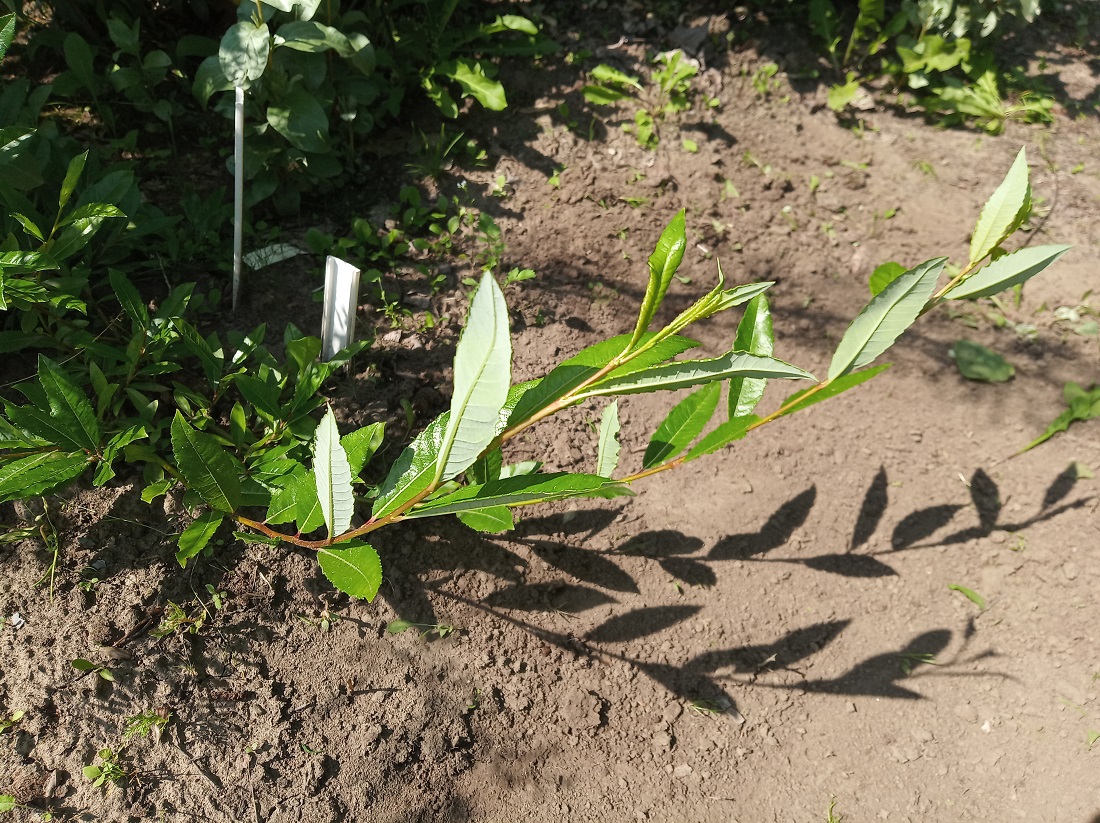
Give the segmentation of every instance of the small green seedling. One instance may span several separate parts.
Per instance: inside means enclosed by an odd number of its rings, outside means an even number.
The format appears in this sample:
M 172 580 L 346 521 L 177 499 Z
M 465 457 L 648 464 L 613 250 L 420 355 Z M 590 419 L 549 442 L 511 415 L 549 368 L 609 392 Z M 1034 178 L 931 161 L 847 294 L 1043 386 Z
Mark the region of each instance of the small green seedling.
M 935 659 L 934 654 L 928 653 L 902 653 L 901 658 L 900 667 L 904 674 L 908 676 L 916 667 L 923 664 L 930 665 L 940 665 Z
M 835 811 L 836 803 L 835 797 L 831 797 L 827 811 L 826 823 L 843 823 L 842 816 Z
M 713 718 L 726 713 L 726 708 L 717 701 L 706 699 L 698 699 L 690 702 L 688 708 L 695 716 Z
M 438 639 L 443 639 L 456 630 L 456 626 L 449 624 L 422 624 L 399 619 L 390 622 L 387 626 L 387 633 L 392 634 L 398 634 L 412 628 L 424 630 L 419 633 L 422 639 L 433 633 L 437 635 Z
M 21 720 L 26 713 L 22 710 L 17 710 L 10 715 L 7 719 L 0 719 L 0 734 L 4 733 L 10 729 L 14 728 Z
M 987 603 L 986 599 L 975 591 L 967 587 L 957 584 L 949 584 L 948 589 L 954 591 L 958 591 L 973 603 L 981 610 L 985 610 Z
M 100 788 L 109 789 L 111 785 L 120 785 L 128 778 L 128 773 L 119 761 L 121 749 L 117 751 L 105 746 L 97 752 L 97 757 L 101 763 L 86 765 L 82 771 L 84 778 L 92 782 L 93 788 Z
M 171 720 L 172 714 L 167 708 L 161 708 L 154 711 L 135 714 L 126 718 L 123 734 L 123 742 L 128 741 L 134 737 L 149 737 L 151 733 L 154 739 L 159 742 L 160 737 L 164 729 Z
M 189 615 L 181 606 L 169 600 L 165 608 L 161 623 L 156 629 L 151 632 L 152 636 L 158 639 L 163 639 L 184 630 L 192 634 L 198 634 L 208 617 L 208 611 L 204 608 L 200 608 L 194 616 Z
M 86 659 L 80 658 L 71 661 L 71 665 L 76 669 L 82 672 L 88 673 L 93 672 L 104 680 L 111 682 L 116 682 L 116 679 L 112 671 L 104 665 L 96 664 Z
M 1052 437 L 1057 433 L 1066 431 L 1073 422 L 1084 421 L 1100 417 L 1100 383 L 1087 390 L 1083 389 L 1079 384 L 1072 382 L 1067 382 L 1064 387 L 1064 398 L 1068 408 L 1053 421 L 1041 435 L 1019 451 L 1017 455 L 1021 454 L 1039 445 Z
M 998 383 L 1008 382 L 1015 375 L 1015 368 L 1001 355 L 984 346 L 966 339 L 956 341 L 949 353 L 953 358 L 960 373 L 966 379 L 979 382 Z
M 1091 751 L 1098 740 L 1100 740 L 1100 731 L 1090 730 L 1087 733 L 1086 745 L 1088 751 Z

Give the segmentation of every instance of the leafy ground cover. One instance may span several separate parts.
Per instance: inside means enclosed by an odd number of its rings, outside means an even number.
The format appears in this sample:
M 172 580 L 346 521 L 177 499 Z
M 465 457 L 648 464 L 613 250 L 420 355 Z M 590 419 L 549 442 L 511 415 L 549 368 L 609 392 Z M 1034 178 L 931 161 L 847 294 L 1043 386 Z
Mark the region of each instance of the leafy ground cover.
M 387 574 L 371 606 L 338 595 L 309 556 L 229 539 L 179 572 L 176 535 L 192 522 L 177 495 L 163 498 L 164 516 L 141 503 L 137 477 L 18 510 L 26 539 L 4 545 L 4 767 L 15 802 L 106 819 L 462 819 L 691 819 L 990 819 L 1053 813 L 1088 822 L 1100 809 L 1093 780 L 1098 661 L 1092 656 L 1096 500 L 1089 476 L 1100 458 L 1087 412 L 1049 442 L 1011 460 L 1096 381 L 1097 343 L 1085 324 L 1096 279 L 1097 123 L 1094 114 L 1037 131 L 1012 123 L 998 140 L 872 110 L 846 128 L 824 106 L 824 86 L 799 91 L 771 41 L 724 47 L 736 17 L 687 20 L 705 31 L 692 106 L 664 114 L 655 151 L 619 125 L 639 125 L 631 103 L 589 109 L 583 90 L 596 63 L 649 78 L 656 49 L 693 42 L 688 30 L 590 8 L 586 28 L 546 23 L 566 48 L 538 74 L 519 64 L 502 70 L 517 117 L 475 116 L 463 128 L 490 152 L 485 169 L 444 171 L 419 197 L 465 197 L 497 227 L 499 270 L 530 268 L 537 277 L 507 286 L 517 379 L 536 376 L 583 347 L 631 329 L 646 286 L 646 259 L 671 217 L 683 208 L 688 244 L 659 321 L 669 321 L 713 281 L 716 256 L 733 282 L 770 281 L 776 356 L 822 373 L 879 264 L 968 255 L 973 218 L 1022 145 L 1028 145 L 1036 204 L 1024 241 L 1075 245 L 1048 277 L 1029 282 L 1018 302 L 960 304 L 954 316 L 929 316 L 877 380 L 735 449 L 652 478 L 629 503 L 547 504 L 501 538 L 419 524 L 376 542 Z M 350 429 L 381 418 L 411 434 L 446 408 L 453 340 L 467 301 L 460 283 L 480 270 L 475 242 L 438 293 L 395 279 L 397 322 L 330 392 L 339 422 Z M 272 266 L 247 300 L 243 325 L 320 327 L 311 263 L 299 257 Z M 564 411 L 564 426 L 530 428 L 517 438 L 518 458 L 545 461 L 549 470 L 593 471 L 599 414 L 584 408 Z M 639 395 L 620 405 L 622 466 L 643 471 L 650 427 L 672 408 L 670 399 Z M 996 385 L 967 381 L 949 355 L 962 338 L 980 342 L 1015 365 L 1013 380 Z M 282 226 L 280 239 L 347 231 L 345 210 Z M 1096 100 L 1095 74 L 1063 50 L 1067 88 L 1080 103 Z M 736 317 L 700 332 L 704 351 L 721 354 L 736 336 Z M 399 214 L 413 196 L 395 191 L 380 215 Z M 477 235 L 494 238 L 488 222 L 471 217 Z

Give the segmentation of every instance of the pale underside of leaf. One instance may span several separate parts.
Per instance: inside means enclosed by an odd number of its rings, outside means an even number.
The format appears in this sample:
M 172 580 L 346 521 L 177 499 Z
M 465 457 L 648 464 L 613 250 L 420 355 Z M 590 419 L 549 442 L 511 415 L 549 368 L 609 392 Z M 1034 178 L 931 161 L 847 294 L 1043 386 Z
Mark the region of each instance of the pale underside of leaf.
M 983 207 L 971 239 L 970 262 L 976 263 L 983 259 L 1019 226 L 1023 213 L 1027 210 L 1030 198 L 1028 180 L 1028 169 L 1025 149 L 1021 148 L 1007 175 Z
M 597 464 L 596 474 L 603 477 L 610 478 L 613 474 L 618 464 L 620 452 L 620 446 L 619 437 L 620 425 L 617 406 L 617 401 L 612 401 L 605 409 L 601 421 L 598 439 Z
M 335 537 L 348 530 L 354 511 L 354 502 L 350 464 L 341 442 L 338 427 L 331 406 L 316 429 L 314 445 L 314 472 L 318 499 L 330 537 Z
M 814 379 L 811 374 L 797 367 L 771 357 L 761 357 L 741 352 L 732 351 L 720 357 L 706 360 L 677 361 L 618 378 L 611 377 L 600 381 L 578 396 L 585 397 L 634 394 L 662 390 L 674 390 L 739 376 L 744 377 L 790 379 Z
M 974 299 L 982 297 L 989 297 L 1022 283 L 1039 273 L 1067 252 L 1072 246 L 1051 244 L 1024 248 L 998 258 L 963 281 L 944 296 L 948 299 Z

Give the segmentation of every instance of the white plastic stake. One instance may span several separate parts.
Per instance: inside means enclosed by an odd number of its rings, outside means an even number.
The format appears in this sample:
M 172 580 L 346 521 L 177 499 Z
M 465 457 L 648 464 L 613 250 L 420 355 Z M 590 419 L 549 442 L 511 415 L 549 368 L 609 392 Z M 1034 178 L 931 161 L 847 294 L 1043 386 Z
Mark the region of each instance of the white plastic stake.
M 326 270 L 322 327 L 323 348 L 321 357 L 323 361 L 328 361 L 353 342 L 355 321 L 358 299 L 360 270 L 349 263 L 329 255 L 326 261 Z
M 242 261 L 244 169 L 244 88 L 236 85 L 235 90 L 234 123 L 234 222 L 232 288 L 232 309 L 236 311 L 239 296 Z

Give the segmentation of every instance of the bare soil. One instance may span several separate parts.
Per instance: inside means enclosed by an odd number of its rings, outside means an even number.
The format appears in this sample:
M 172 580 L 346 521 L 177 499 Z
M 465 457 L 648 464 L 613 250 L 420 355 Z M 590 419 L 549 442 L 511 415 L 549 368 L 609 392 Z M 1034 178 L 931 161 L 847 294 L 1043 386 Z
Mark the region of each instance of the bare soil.
M 40 540 L 0 546 L 0 615 L 25 619 L 0 631 L 0 710 L 27 714 L 0 739 L 0 791 L 63 819 L 205 821 L 689 821 L 822 823 L 830 802 L 845 820 L 1100 822 L 1100 620 L 1100 486 L 1067 470 L 1074 461 L 1100 472 L 1100 422 L 1081 423 L 1029 453 L 1010 458 L 1062 411 L 1062 384 L 1100 382 L 1097 338 L 1077 336 L 1054 310 L 1100 296 L 1100 124 L 1095 107 L 1045 128 L 1011 124 L 1001 137 L 938 128 L 880 105 L 844 123 L 824 106 L 825 87 L 794 80 L 796 56 L 764 43 L 717 49 L 733 19 L 685 21 L 710 26 L 694 109 L 662 124 L 658 149 L 646 152 L 620 126 L 633 111 L 587 109 L 579 93 L 585 77 L 560 55 L 540 68 L 504 69 L 512 106 L 501 115 L 478 116 L 470 130 L 492 154 L 493 166 L 464 175 L 480 207 L 494 213 L 507 246 L 505 264 L 532 267 L 538 278 L 510 288 L 517 380 L 531 379 L 587 344 L 630 330 L 645 285 L 645 260 L 666 221 L 686 207 L 692 244 L 662 315 L 667 318 L 713 284 L 719 258 L 730 281 L 771 280 L 778 356 L 821 374 L 848 321 L 868 300 L 867 275 L 884 260 L 964 259 L 978 210 L 1025 144 L 1039 206 L 1024 243 L 1071 242 L 1076 248 L 1013 300 L 928 315 L 893 351 L 893 368 L 857 390 L 766 428 L 733 448 L 639 484 L 634 499 L 538 507 L 509 536 L 483 537 L 453 522 L 420 523 L 377 535 L 386 579 L 374 604 L 339 597 L 307 554 L 233 542 L 181 573 L 171 554 L 183 513 L 171 500 L 163 512 L 142 505 L 137 486 L 71 491 L 51 505 L 61 553 L 53 592 L 37 582 L 51 559 Z M 379 342 L 368 368 L 336 389 L 346 420 L 403 419 L 399 398 L 417 398 L 420 423 L 446 406 L 450 346 L 465 303 L 460 289 L 432 299 L 451 324 L 432 336 L 408 328 Z M 599 407 L 582 407 L 528 431 L 512 452 L 556 469 L 591 470 Z M 96 790 L 80 773 L 103 745 L 119 745 L 126 717 L 163 708 L 172 716 L 160 741 L 136 737 L 124 747 L 125 785 Z M 670 43 L 668 30 L 640 27 L 616 44 L 596 27 L 568 47 L 639 73 L 649 53 Z M 624 470 L 637 469 L 649 435 L 677 398 L 641 395 L 622 403 Z M 948 353 L 964 337 L 998 350 L 1017 367 L 1014 380 L 997 386 L 963 380 Z M 1100 74 L 1086 56 L 1064 51 L 1049 56 L 1070 100 L 1095 101 Z M 157 639 L 149 635 L 167 601 L 212 609 L 200 631 Z M 697 329 L 704 352 L 719 354 L 733 338 L 736 316 Z M 394 618 L 456 627 L 448 636 L 385 633 Z M 780 72 L 764 94 L 753 84 L 753 72 L 779 56 Z M 75 657 L 107 664 L 115 682 L 72 669 Z M 275 297 L 254 293 L 252 309 L 262 315 Z M 771 386 L 763 404 L 774 409 L 784 389 Z M 505 197 L 490 195 L 498 174 L 507 178 Z M 950 585 L 980 593 L 983 609 Z

